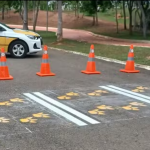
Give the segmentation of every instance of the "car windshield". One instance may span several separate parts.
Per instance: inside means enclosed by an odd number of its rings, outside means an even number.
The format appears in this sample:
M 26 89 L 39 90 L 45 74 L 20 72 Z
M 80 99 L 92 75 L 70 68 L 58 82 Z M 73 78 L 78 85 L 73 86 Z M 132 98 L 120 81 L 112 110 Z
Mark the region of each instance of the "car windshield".
M 9 29 L 15 29 L 13 28 L 12 28 L 6 25 L 7 24 L 0 23 L 0 25 L 2 25 L 8 28 Z

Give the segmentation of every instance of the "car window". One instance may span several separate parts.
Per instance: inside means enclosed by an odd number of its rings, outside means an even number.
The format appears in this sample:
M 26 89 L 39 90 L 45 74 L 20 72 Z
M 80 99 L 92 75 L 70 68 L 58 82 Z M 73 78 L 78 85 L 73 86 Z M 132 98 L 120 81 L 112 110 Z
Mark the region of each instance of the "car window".
M 6 31 L 1 25 L 0 27 L 0 31 Z
M 12 28 L 6 25 L 7 24 L 0 23 L 0 25 L 2 25 L 8 28 L 9 29 L 15 29 L 13 28 Z

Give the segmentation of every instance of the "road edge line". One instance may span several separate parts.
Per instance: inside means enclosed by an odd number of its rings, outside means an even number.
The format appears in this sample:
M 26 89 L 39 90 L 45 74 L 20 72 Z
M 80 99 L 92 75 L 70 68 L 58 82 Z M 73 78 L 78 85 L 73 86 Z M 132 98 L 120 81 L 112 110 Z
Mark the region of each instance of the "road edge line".
M 96 59 L 103 60 L 108 62 L 112 62 L 120 64 L 124 64 L 125 66 L 126 62 L 127 61 L 122 61 L 115 59 L 105 57 L 99 56 L 95 56 Z M 88 54 L 74 51 L 64 50 L 66 49 L 61 49 L 53 47 L 48 47 L 48 48 L 56 50 L 65 52 L 70 53 L 71 53 L 83 56 L 88 56 Z M 138 64 L 135 64 L 135 67 L 138 67 L 143 69 L 150 70 L 150 66 Z

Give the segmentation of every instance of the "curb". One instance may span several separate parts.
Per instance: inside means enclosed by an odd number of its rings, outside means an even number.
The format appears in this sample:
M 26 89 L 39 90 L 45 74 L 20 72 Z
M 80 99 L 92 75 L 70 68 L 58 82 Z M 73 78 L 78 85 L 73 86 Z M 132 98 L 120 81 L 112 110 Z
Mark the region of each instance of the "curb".
M 122 61 L 115 59 L 105 57 L 99 56 L 95 56 L 96 59 L 103 60 L 108 62 L 112 62 L 120 64 L 126 64 L 126 61 Z M 62 49 L 51 47 L 47 47 L 54 50 L 62 51 L 65 52 L 79 55 L 84 56 L 88 56 L 88 54 L 78 52 L 72 51 L 68 51 L 64 49 Z M 150 66 L 138 64 L 135 64 L 135 67 L 138 67 L 143 69 L 150 70 Z

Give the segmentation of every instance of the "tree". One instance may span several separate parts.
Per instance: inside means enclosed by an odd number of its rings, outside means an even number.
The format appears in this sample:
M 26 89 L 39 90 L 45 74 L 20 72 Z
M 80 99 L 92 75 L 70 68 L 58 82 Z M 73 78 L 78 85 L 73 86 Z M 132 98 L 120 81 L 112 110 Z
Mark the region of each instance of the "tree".
M 117 9 L 118 5 L 118 0 L 115 1 L 115 5 L 116 15 L 115 14 L 116 22 L 116 29 L 117 33 L 119 33 L 118 28 L 118 13 Z
M 23 15 L 23 28 L 24 30 L 28 30 L 28 1 L 23 1 L 24 10 Z
M 132 35 L 132 16 L 133 6 L 134 0 L 127 0 L 128 9 L 129 13 L 129 34 Z
M 38 15 L 40 3 L 40 0 L 39 0 L 35 1 L 34 5 L 35 4 L 33 12 L 34 16 L 33 23 L 33 30 L 34 32 L 36 30 L 36 26 Z
M 146 38 L 147 34 L 147 25 L 148 23 L 147 16 L 148 18 L 147 11 L 149 7 L 149 1 L 146 2 L 145 0 L 145 4 L 143 1 L 137 1 L 137 3 L 141 11 L 142 15 L 142 19 L 143 33 L 143 37 Z
M 5 16 L 4 18 L 5 8 L 7 5 L 8 7 L 9 1 L 1 1 L 0 4 L 0 6 L 2 14 L 2 20 L 4 20 Z
M 81 9 L 82 11 L 88 13 L 86 14 L 93 17 L 93 21 L 92 25 L 95 26 L 93 25 L 98 25 L 98 21 L 97 8 L 97 0 L 95 1 L 96 0 L 92 1 L 94 0 L 90 0 L 86 1 L 82 1 L 82 5 Z
M 125 5 L 125 1 L 123 0 L 123 4 L 122 2 L 123 6 L 123 10 L 124 22 L 124 29 L 126 30 L 127 29 L 126 22 L 126 16 Z
M 58 42 L 62 41 L 63 37 L 62 26 L 62 0 L 58 0 L 58 22 L 57 35 L 57 40 Z
M 23 21 L 23 1 L 19 0 L 16 1 L 11 1 L 12 8 L 13 7 L 15 10 L 14 14 L 15 13 L 19 13 L 20 16 Z
M 79 18 L 79 0 L 76 0 L 76 13 L 77 11 L 76 15 L 77 13 L 77 18 Z

